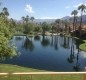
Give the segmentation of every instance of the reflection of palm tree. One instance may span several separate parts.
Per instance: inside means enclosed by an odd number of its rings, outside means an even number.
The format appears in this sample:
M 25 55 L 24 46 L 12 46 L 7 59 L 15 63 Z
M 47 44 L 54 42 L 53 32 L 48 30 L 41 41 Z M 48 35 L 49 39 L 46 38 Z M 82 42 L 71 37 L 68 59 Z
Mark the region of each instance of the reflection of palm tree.
M 64 41 L 63 46 L 65 48 L 67 48 L 66 39 L 65 35 L 64 37 Z
M 41 43 L 43 47 L 44 45 L 44 47 L 49 45 L 50 43 L 48 39 L 46 38 L 45 40 L 45 35 L 43 35 L 42 42 Z
M 51 37 L 51 46 L 53 46 L 53 34 Z
M 23 46 L 25 49 L 30 49 L 28 50 L 33 51 L 34 47 L 32 40 L 31 42 L 27 37 L 26 39 Z
M 72 63 L 74 58 L 75 58 L 74 53 L 74 38 L 72 38 L 71 49 L 71 53 L 69 58 L 67 59 L 69 63 Z
M 80 69 L 80 63 L 78 62 L 79 58 L 79 47 L 78 45 L 78 49 L 77 58 L 76 64 L 77 65 L 73 66 L 73 68 L 75 71 L 79 71 Z
M 55 36 L 54 47 L 56 51 L 58 48 L 58 36 Z
M 67 44 L 67 48 L 70 49 L 70 43 L 69 45 L 70 38 L 68 36 Z
M 71 47 L 71 52 L 70 57 L 66 60 L 70 63 L 73 63 L 73 59 L 74 59 L 72 52 L 73 54 L 72 49 L 72 45 Z

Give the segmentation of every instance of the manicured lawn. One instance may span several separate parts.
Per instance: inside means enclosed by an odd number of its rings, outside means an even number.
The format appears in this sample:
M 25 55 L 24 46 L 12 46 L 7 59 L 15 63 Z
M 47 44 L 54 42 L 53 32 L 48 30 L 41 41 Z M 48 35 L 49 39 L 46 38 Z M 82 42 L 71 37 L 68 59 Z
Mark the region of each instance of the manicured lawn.
M 33 75 L 32 78 L 32 80 L 82 80 L 83 79 L 80 79 L 84 77 L 81 75 L 71 75 L 73 76 L 69 75 Z M 9 73 L 14 72 L 41 72 L 39 71 L 44 72 L 44 70 L 40 70 L 29 68 L 19 66 L 15 65 L 5 64 L 0 64 L 0 73 L 3 72 L 11 72 Z M 29 75 L 20 75 L 22 76 L 18 75 L 14 75 L 10 76 L 0 76 L 0 80 L 27 80 L 31 80 L 31 76 Z M 63 79 L 62 78 L 63 76 Z M 20 78 L 21 78 L 22 79 L 20 79 Z
M 78 47 L 82 50 L 85 51 L 86 51 L 86 40 L 83 41 L 85 42 Z
M 40 70 L 36 69 L 23 67 L 15 65 L 5 64 L 0 64 L 0 72 L 32 72 L 43 71 L 45 70 Z

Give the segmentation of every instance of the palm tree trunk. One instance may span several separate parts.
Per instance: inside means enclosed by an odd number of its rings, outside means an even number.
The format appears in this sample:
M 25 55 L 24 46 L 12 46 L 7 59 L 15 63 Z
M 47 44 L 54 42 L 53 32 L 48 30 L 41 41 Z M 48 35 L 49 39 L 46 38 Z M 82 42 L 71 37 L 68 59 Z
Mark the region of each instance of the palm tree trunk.
M 74 16 L 73 27 L 73 36 L 74 38 L 74 34 L 75 24 L 75 14 Z
M 81 33 L 82 29 L 81 31 L 82 27 L 82 15 L 83 11 L 81 11 L 81 16 L 80 25 L 79 29 L 80 35 L 80 39 L 81 37 L 81 35 L 82 31 Z

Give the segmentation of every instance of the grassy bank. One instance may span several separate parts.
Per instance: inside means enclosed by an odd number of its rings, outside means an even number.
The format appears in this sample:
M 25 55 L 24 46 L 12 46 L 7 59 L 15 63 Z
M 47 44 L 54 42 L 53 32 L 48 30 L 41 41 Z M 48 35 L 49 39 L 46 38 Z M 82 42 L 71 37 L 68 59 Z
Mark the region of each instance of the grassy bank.
M 79 78 L 82 78 L 82 75 L 73 75 L 71 78 L 71 75 L 39 75 L 33 75 L 32 80 L 61 80 L 62 78 L 62 76 L 63 76 L 63 80 L 82 80 Z M 3 72 L 11 72 L 9 73 L 14 72 L 41 72 L 39 71 L 44 72 L 44 70 L 40 70 L 36 69 L 23 67 L 15 65 L 5 64 L 0 64 L 0 73 Z M 20 80 L 20 75 L 14 75 L 12 76 L 0 76 L 0 80 Z M 21 78 L 21 80 L 30 80 L 31 78 L 31 76 L 29 75 L 22 75 Z
M 85 51 L 86 51 L 86 40 L 83 41 L 85 42 L 78 47 L 82 50 Z
M 23 67 L 15 65 L 7 64 L 0 64 L 0 72 L 32 72 L 43 71 L 45 70 L 40 70 L 36 69 Z

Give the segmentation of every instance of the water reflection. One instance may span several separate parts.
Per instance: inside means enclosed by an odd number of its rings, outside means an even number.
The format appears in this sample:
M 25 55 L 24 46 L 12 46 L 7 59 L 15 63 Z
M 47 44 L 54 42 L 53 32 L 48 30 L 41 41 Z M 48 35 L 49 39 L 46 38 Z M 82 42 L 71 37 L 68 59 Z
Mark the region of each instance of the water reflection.
M 74 61 L 75 56 L 74 55 L 74 44 L 73 39 L 72 37 L 71 49 L 70 53 L 70 57 L 67 59 L 69 63 L 73 63 Z
M 82 57 L 81 55 L 82 55 L 79 49 L 79 47 L 78 40 L 64 36 L 59 36 L 55 35 L 57 36 L 51 35 L 53 36 L 38 35 L 40 36 L 29 37 L 25 37 L 21 36 L 22 39 L 21 39 L 17 37 L 17 40 L 15 35 L 15 38 L 13 38 L 13 43 L 15 43 L 18 48 L 17 49 L 22 53 L 18 56 L 13 58 L 14 59 L 5 60 L 4 63 L 11 64 L 13 64 L 21 66 L 28 67 L 36 69 L 39 69 L 53 71 L 83 71 L 83 67 L 85 67 L 86 65 L 86 63 L 83 61 L 86 60 L 86 58 Z M 35 54 L 30 54 L 29 53 L 30 50 L 30 53 L 34 53 L 35 51 Z M 59 54 L 54 54 L 54 53 L 58 53 Z M 4 57 L 3 60 L 5 59 Z M 27 52 L 28 54 L 26 54 Z
M 66 49 L 70 49 L 70 38 L 65 36 L 61 36 L 61 41 L 60 45 L 64 48 Z M 62 44 L 62 42 L 63 42 L 63 43 Z
M 22 40 L 22 37 L 17 36 L 16 38 L 15 36 L 16 41 L 18 41 Z
M 43 34 L 41 43 L 43 47 L 46 47 L 50 45 L 50 42 L 48 38 L 46 38 L 48 37 L 44 35 Z
M 80 52 L 79 48 L 79 44 L 78 46 L 78 50 L 76 60 L 76 64 L 77 65 L 73 66 L 73 69 L 76 71 L 80 71 L 81 67 L 80 69 L 79 57 L 79 52 Z
M 40 36 L 38 35 L 36 36 L 34 36 L 34 40 L 36 41 L 40 41 Z
M 58 36 L 55 36 L 54 45 L 55 50 L 59 49 L 58 48 Z
M 26 50 L 30 49 L 28 50 L 33 51 L 34 49 L 34 45 L 32 41 L 32 37 L 31 40 L 28 38 L 26 38 L 23 46 Z
M 51 46 L 53 46 L 53 35 L 51 35 Z

